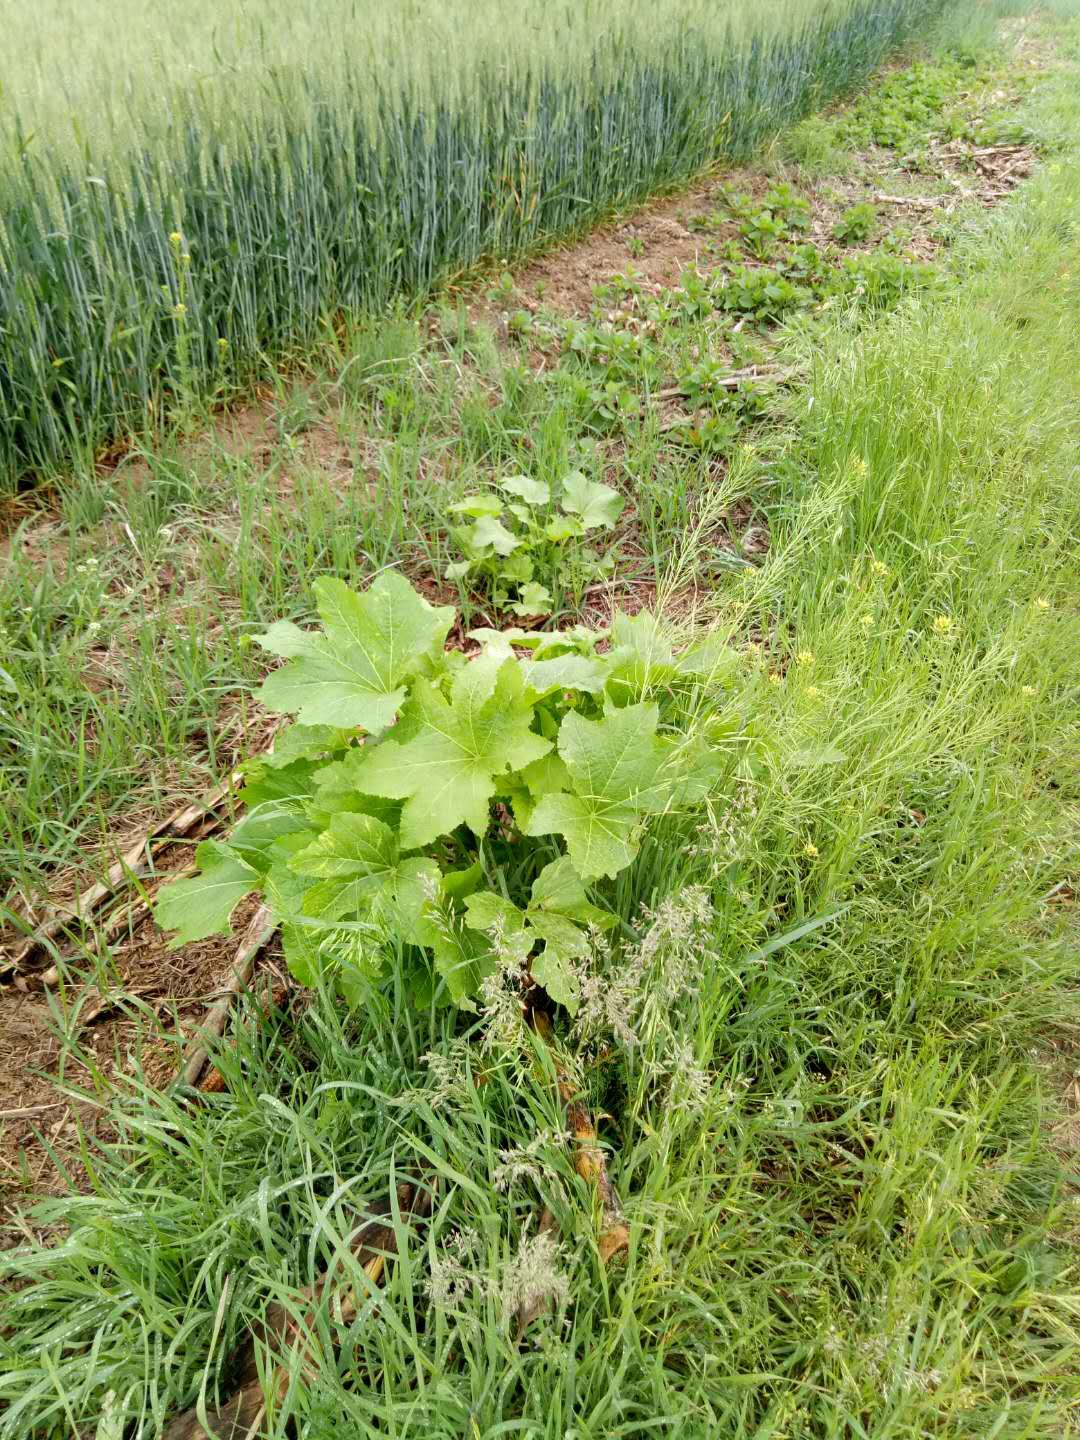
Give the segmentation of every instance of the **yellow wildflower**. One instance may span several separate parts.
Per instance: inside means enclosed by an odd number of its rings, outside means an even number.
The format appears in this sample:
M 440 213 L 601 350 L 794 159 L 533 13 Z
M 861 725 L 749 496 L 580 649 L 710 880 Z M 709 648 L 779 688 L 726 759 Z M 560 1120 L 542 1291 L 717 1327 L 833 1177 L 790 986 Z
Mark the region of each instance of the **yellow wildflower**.
M 183 317 L 187 312 L 187 308 L 185 304 L 180 301 L 173 306 L 173 314 L 179 318 Z
M 797 655 L 798 663 L 810 666 L 814 664 L 816 659 L 815 655 L 812 651 L 806 650 L 800 650 Z
M 939 635 L 946 635 L 951 631 L 954 623 L 952 617 L 946 614 L 939 614 L 934 618 L 933 625 L 934 632 Z
M 819 687 L 812 685 L 807 687 L 805 692 L 808 698 L 815 699 L 819 697 L 821 693 Z
M 1034 697 L 1037 693 L 1036 687 L 1026 683 L 1022 688 L 1022 693 L 1028 697 Z
M 865 627 L 869 627 L 873 626 L 875 622 L 873 614 L 866 613 L 860 617 L 860 623 Z
M 182 243 L 182 234 L 178 231 L 174 230 L 169 237 L 170 242 L 175 248 L 179 248 Z
M 1037 609 L 1045 612 L 1051 610 L 1051 603 L 1044 597 L 1036 597 L 1034 604 Z
M 879 577 L 884 577 L 890 574 L 888 566 L 878 559 L 874 559 L 871 563 L 871 569 L 873 574 Z
M 819 851 L 815 844 L 811 841 L 807 841 L 804 847 L 804 854 L 809 858 L 817 858 L 819 854 Z

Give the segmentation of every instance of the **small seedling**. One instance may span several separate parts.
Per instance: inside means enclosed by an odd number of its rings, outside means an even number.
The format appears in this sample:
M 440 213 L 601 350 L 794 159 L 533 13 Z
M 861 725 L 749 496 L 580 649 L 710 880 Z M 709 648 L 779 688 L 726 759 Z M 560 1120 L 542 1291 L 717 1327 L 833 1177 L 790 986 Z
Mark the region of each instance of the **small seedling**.
M 842 244 L 866 242 L 872 234 L 877 221 L 877 213 L 875 207 L 868 202 L 860 202 L 846 209 L 832 228 L 833 237 Z
M 536 577 L 567 585 L 594 577 L 602 560 L 581 541 L 589 533 L 613 528 L 625 503 L 622 496 L 609 486 L 590 480 L 576 469 L 562 479 L 557 500 L 548 484 L 523 474 L 506 477 L 497 483 L 502 494 L 491 491 L 471 495 L 449 507 L 451 513 L 471 521 L 450 531 L 462 557 L 448 566 L 444 576 L 480 593 L 495 610 L 505 610 L 522 617 L 549 615 L 554 604 L 551 590 Z

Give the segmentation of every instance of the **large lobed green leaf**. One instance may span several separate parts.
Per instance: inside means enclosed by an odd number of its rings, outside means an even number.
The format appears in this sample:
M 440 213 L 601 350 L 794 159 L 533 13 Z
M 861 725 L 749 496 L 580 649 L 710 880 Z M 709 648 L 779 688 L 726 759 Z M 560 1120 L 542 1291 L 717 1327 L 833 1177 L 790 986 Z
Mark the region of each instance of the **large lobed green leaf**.
M 656 704 L 637 704 L 607 711 L 600 719 L 590 720 L 570 711 L 559 730 L 558 751 L 570 775 L 570 791 L 543 795 L 530 816 L 525 832 L 533 837 L 556 832 L 565 838 L 571 859 L 582 878 L 614 877 L 637 855 L 637 831 L 643 815 L 665 809 L 674 788 L 661 774 L 666 756 L 657 732 L 659 713 Z
M 315 580 L 316 605 L 323 623 L 322 633 L 304 631 L 290 622 L 276 622 L 258 641 L 266 649 L 289 660 L 287 664 L 267 677 L 259 694 L 260 701 L 271 711 L 297 714 L 304 726 L 360 727 L 376 735 L 392 724 L 406 696 L 406 682 L 441 649 L 455 614 L 451 607 L 433 607 L 400 575 L 392 571 L 381 574 L 363 594 L 357 594 L 338 579 L 325 577 Z
M 417 681 L 404 722 L 411 737 L 403 741 L 390 737 L 369 751 L 357 767 L 357 787 L 371 794 L 404 801 L 401 822 L 401 843 L 407 848 L 418 848 L 466 823 L 477 837 L 485 835 L 489 822 L 489 806 L 505 776 L 548 753 L 552 743 L 532 730 L 533 706 L 526 693 L 525 679 L 516 659 L 483 654 L 455 674 L 449 702 L 431 682 Z

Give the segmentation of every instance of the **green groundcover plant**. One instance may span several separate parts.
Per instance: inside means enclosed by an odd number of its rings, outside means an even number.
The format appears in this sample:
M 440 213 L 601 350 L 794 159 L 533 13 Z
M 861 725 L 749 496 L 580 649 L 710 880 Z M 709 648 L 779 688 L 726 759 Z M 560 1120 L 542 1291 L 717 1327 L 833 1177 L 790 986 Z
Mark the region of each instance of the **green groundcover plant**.
M 321 631 L 277 621 L 258 642 L 287 662 L 267 677 L 259 696 L 269 710 L 297 716 L 269 753 L 248 763 L 241 799 L 248 809 L 227 842 L 209 840 L 197 847 L 198 875 L 163 888 L 156 915 L 178 944 L 229 931 L 231 913 L 247 894 L 260 891 L 282 931 L 286 960 L 301 983 L 331 982 L 353 1000 L 400 964 L 416 1000 L 468 1003 L 500 963 L 514 965 L 572 1011 L 591 934 L 621 924 L 609 883 L 634 862 L 647 827 L 660 817 L 705 802 L 724 781 L 742 725 L 727 697 L 741 662 L 711 634 L 680 648 L 654 615 L 615 616 L 609 630 L 471 632 L 480 649 L 472 658 L 445 646 L 455 611 L 427 603 L 398 573 L 383 572 L 363 594 L 330 577 L 315 582 Z
M 588 579 L 609 569 L 614 557 L 601 555 L 582 542 L 588 533 L 613 528 L 625 503 L 617 491 L 574 470 L 562 479 L 557 506 L 548 484 L 525 475 L 513 475 L 498 482 L 508 499 L 490 491 L 472 494 L 449 506 L 450 512 L 471 522 L 452 529 L 453 538 L 464 558 L 447 566 L 445 577 L 479 587 L 496 609 L 508 609 L 520 617 L 548 615 L 552 608 L 552 592 L 537 580 L 538 569 L 546 574 L 563 567 Z

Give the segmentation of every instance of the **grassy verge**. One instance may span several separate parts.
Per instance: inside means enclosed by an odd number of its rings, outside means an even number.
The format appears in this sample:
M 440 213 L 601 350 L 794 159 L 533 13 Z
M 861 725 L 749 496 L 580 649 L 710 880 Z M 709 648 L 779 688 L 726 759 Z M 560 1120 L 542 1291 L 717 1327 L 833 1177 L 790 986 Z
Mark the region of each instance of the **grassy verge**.
M 227 1090 L 195 1108 L 140 1086 L 116 1108 L 122 1141 L 96 1163 L 92 1195 L 44 1206 L 37 1219 L 73 1225 L 58 1250 L 30 1246 L 4 1264 L 25 1285 L 6 1305 L 3 1437 L 67 1435 L 112 1413 L 149 1437 L 169 1410 L 215 1394 L 232 1341 L 249 1319 L 330 1264 L 361 1287 L 343 1246 L 353 1215 L 421 1165 L 439 1185 L 430 1226 L 398 1224 L 400 1260 L 350 1327 L 321 1312 L 315 1373 L 293 1360 L 290 1387 L 263 1427 L 278 1436 L 294 1414 L 307 1434 L 783 1437 L 1030 1437 L 1076 1433 L 1076 1210 L 1068 1166 L 1047 1140 L 1054 1103 L 1036 1050 L 1050 1027 L 1075 1028 L 1075 931 L 1066 902 L 1076 857 L 1079 631 L 1076 299 L 1080 292 L 1080 113 L 1072 61 L 1038 102 L 1061 153 L 978 234 L 962 238 L 951 291 L 914 296 L 871 328 L 818 330 L 813 379 L 790 395 L 787 425 L 738 460 L 758 481 L 772 543 L 761 566 L 740 568 L 697 606 L 724 635 L 753 646 L 742 685 L 762 739 L 759 762 L 701 823 L 646 847 L 618 901 L 648 937 L 640 952 L 598 953 L 595 974 L 621 1006 L 562 1034 L 578 1060 L 633 1230 L 626 1266 L 599 1263 L 591 1191 L 572 1173 L 550 1061 L 525 1034 L 510 1048 L 442 1011 L 414 1013 L 390 987 L 349 1017 L 318 995 L 290 1035 L 253 1025 L 221 1060 Z M 674 544 L 683 574 L 699 572 L 711 542 L 700 528 Z M 552 1300 L 518 1345 L 512 1316 L 530 1292 Z M 558 1224 L 558 1241 L 536 1240 L 544 1205 Z M 333 526 L 304 562 L 333 560 Z

